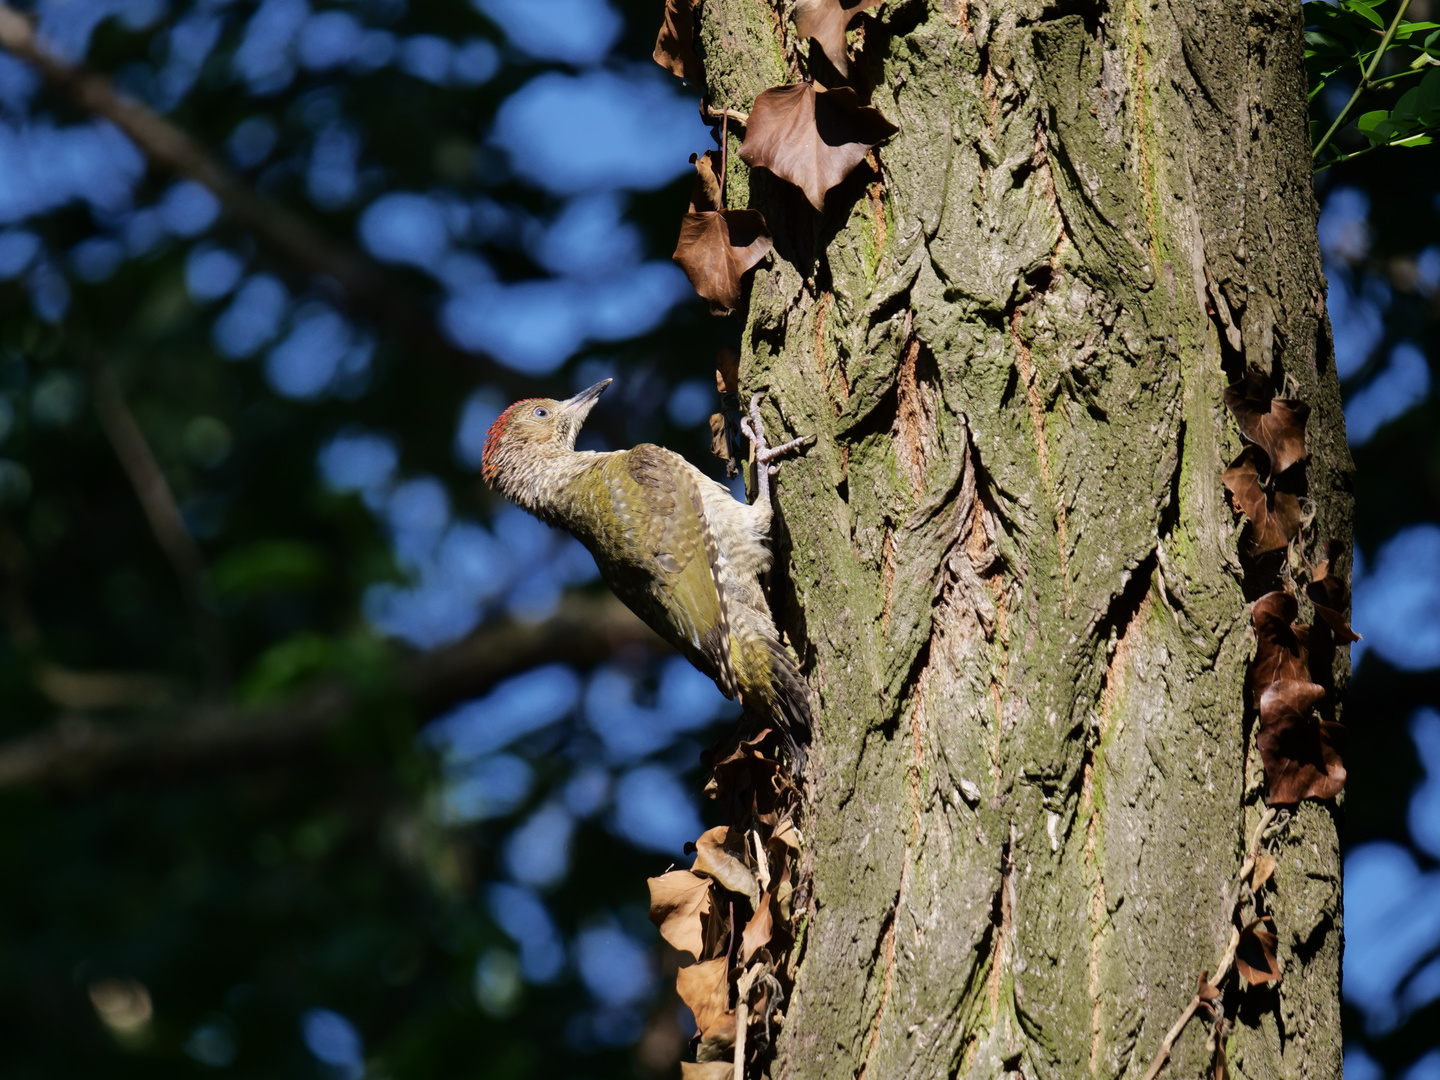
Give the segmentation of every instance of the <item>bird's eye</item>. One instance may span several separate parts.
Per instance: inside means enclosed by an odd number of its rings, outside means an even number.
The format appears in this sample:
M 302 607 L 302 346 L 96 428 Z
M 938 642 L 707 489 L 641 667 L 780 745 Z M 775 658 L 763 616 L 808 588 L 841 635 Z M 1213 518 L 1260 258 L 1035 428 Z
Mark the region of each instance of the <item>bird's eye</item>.
M 550 412 L 545 406 L 536 406 L 533 411 L 533 415 L 537 418 L 544 419 L 549 417 Z

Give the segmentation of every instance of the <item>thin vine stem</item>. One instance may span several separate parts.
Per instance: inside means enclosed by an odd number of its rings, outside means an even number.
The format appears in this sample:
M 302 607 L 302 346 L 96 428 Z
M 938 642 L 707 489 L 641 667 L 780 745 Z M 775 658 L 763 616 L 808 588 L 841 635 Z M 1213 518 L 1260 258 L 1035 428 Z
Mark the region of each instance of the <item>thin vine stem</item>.
M 1361 79 L 1347 102 L 1330 127 L 1312 150 L 1312 161 L 1316 160 L 1334 135 L 1347 122 L 1350 111 L 1361 94 L 1372 87 L 1372 77 L 1390 44 L 1409 5 L 1410 0 L 1401 0 L 1398 10 L 1385 32 L 1367 68 L 1363 70 Z

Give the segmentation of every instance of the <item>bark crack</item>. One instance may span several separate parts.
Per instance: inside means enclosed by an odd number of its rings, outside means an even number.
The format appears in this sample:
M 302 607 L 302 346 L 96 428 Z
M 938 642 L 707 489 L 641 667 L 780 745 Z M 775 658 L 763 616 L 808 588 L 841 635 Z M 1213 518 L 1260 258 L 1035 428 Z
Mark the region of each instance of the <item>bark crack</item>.
M 1045 412 L 1030 348 L 1021 331 L 1023 306 L 1016 304 L 1011 311 L 1010 330 L 1016 356 L 1016 365 L 1025 387 L 1034 432 L 1037 461 L 1042 479 L 1055 510 L 1058 539 L 1058 555 L 1062 581 L 1065 613 L 1069 617 L 1071 606 L 1071 587 L 1069 569 L 1067 508 L 1056 485 L 1051 467 L 1046 433 Z

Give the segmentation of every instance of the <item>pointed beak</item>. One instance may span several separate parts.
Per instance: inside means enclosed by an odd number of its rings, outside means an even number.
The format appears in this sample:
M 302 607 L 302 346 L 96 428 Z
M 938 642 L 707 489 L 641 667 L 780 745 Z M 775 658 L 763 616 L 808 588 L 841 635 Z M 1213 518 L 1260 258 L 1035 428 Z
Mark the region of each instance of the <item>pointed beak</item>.
M 614 380 L 608 378 L 597 383 L 564 402 L 562 406 L 562 412 L 569 414 L 575 414 L 579 420 L 583 420 L 588 414 L 601 395 Z

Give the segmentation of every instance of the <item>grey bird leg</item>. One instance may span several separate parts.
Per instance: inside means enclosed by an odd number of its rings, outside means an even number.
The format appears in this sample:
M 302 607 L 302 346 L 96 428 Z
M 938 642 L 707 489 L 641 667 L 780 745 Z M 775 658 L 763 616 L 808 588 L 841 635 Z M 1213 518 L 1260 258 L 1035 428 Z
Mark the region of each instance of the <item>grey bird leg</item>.
M 741 429 L 754 445 L 757 468 L 757 489 L 756 504 L 768 504 L 770 500 L 770 477 L 778 471 L 778 465 L 772 464 L 776 459 L 799 448 L 814 437 L 810 435 L 800 437 L 774 447 L 768 447 L 759 410 L 759 403 L 763 394 L 754 394 L 751 399 L 748 417 L 741 420 Z

